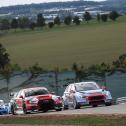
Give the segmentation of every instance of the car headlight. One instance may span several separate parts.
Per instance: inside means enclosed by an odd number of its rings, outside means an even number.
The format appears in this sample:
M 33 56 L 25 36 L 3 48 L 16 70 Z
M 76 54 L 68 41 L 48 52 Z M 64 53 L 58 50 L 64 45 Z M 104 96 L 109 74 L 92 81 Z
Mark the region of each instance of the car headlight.
M 55 104 L 62 104 L 62 98 L 59 96 L 52 96 L 52 100 L 53 99 Z
M 78 95 L 79 98 L 84 99 L 82 98 L 86 99 L 86 96 L 82 95 Z
M 33 98 L 29 100 L 29 103 L 36 104 L 37 104 L 39 100 L 37 98 Z
M 105 98 L 108 99 L 112 99 L 112 98 L 111 94 L 108 90 L 105 95 Z
M 52 96 L 52 99 L 55 101 L 59 100 L 59 101 L 63 99 L 59 96 Z

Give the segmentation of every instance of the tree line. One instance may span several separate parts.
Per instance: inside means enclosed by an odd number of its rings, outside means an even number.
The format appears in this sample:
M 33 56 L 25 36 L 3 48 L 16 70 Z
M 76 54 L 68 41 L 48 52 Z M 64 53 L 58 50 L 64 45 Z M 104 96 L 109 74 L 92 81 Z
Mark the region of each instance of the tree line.
M 47 24 L 49 28 L 53 28 L 56 25 L 61 26 L 59 25 L 64 24 L 68 26 L 72 24 L 78 25 L 82 22 L 79 16 L 74 16 L 74 17 L 70 15 L 66 16 L 62 21 L 59 16 L 55 17 L 53 21 L 46 23 L 46 19 L 44 17 L 42 13 L 40 13 L 37 15 L 37 19 L 34 21 L 31 19 L 30 19 L 27 17 L 14 18 L 10 20 L 6 18 L 5 19 L 1 19 L 0 22 L 0 30 L 5 30 L 14 29 L 16 32 L 16 29 L 20 28 L 21 29 L 29 29 L 33 30 L 37 27 L 38 28 L 42 28 L 46 26 Z M 102 22 L 107 22 L 109 18 L 110 19 L 114 21 L 116 21 L 116 19 L 120 16 L 117 11 L 112 11 L 108 14 L 100 14 L 98 13 L 96 17 L 96 19 L 99 23 Z M 85 22 L 89 23 L 89 21 L 93 19 L 92 14 L 91 16 L 90 12 L 86 11 L 83 15 L 83 21 L 87 21 Z

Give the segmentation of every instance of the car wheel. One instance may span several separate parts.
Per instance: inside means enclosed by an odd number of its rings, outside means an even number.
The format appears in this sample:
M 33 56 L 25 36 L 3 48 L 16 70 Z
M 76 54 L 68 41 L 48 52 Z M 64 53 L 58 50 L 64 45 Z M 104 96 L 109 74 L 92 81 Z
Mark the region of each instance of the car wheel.
M 106 106 L 111 106 L 113 104 L 111 103 L 105 103 Z
M 43 111 L 44 113 L 48 111 L 49 110 L 45 109 Z
M 11 113 L 14 115 L 16 115 L 15 109 L 15 105 L 13 104 L 11 107 Z
M 29 114 L 29 112 L 27 112 L 26 106 L 27 105 L 23 104 L 23 113 L 25 114 Z
M 64 100 L 62 100 L 63 110 L 67 110 L 69 108 L 68 105 L 65 105 Z
M 62 108 L 58 108 L 60 109 L 56 109 L 56 111 L 62 111 Z
M 80 106 L 77 102 L 75 97 L 73 100 L 73 108 L 76 109 L 80 109 Z
M 92 107 L 96 107 L 99 106 L 95 104 L 93 105 L 92 106 Z

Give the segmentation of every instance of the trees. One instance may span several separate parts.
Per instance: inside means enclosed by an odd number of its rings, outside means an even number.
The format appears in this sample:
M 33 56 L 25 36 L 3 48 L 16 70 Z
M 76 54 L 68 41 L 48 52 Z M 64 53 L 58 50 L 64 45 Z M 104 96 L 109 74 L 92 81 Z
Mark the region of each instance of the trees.
M 31 22 L 29 26 L 30 29 L 33 30 L 35 29 L 36 25 L 34 22 Z
M 22 29 L 28 28 L 30 24 L 30 22 L 28 18 L 26 17 L 21 17 L 23 18 L 19 18 L 19 27 Z
M 2 19 L 1 22 L 1 30 L 9 30 L 10 27 L 10 23 L 8 19 Z
M 66 16 L 64 20 L 64 22 L 66 25 L 70 25 L 72 20 L 72 18 L 69 14 L 69 16 Z
M 97 17 L 97 21 L 100 22 L 101 20 L 101 16 L 98 12 Z
M 4 78 L 5 80 L 6 78 L 7 84 L 7 92 L 9 92 L 9 88 L 8 87 L 11 74 L 11 70 L 10 63 L 9 55 L 6 51 L 6 50 L 2 45 L 1 43 L 0 45 L 0 73 Z M 8 93 L 8 97 L 9 99 L 9 95 Z
M 45 19 L 41 13 L 40 12 L 37 16 L 37 25 L 38 27 L 42 27 L 45 26 Z
M 111 11 L 109 15 L 109 18 L 114 21 L 116 21 L 116 20 L 119 16 L 120 15 L 116 12 L 118 11 Z
M 82 81 L 83 79 L 87 77 L 86 72 L 87 71 L 85 71 L 83 66 L 79 67 L 78 64 L 74 63 L 72 67 L 72 69 L 75 73 L 76 77 L 75 76 L 75 81 L 78 82 Z
M 53 28 L 54 24 L 53 22 L 49 22 L 48 25 L 49 28 Z
M 14 18 L 13 20 L 12 18 L 11 24 L 11 28 L 15 29 L 15 32 L 18 27 L 18 20 Z
M 61 23 L 60 18 L 57 16 L 54 20 L 54 24 L 60 25 Z
M 107 22 L 108 18 L 108 14 L 103 14 L 101 15 L 101 19 L 103 22 Z
M 10 79 L 12 75 L 13 71 L 14 73 L 12 66 L 10 64 L 6 64 L 3 69 L 0 69 L 0 73 L 6 81 L 7 85 L 7 89 L 8 99 L 9 101 L 9 87 Z
M 3 69 L 6 65 L 10 63 L 9 54 L 7 53 L 5 48 L 4 48 L 2 44 L 0 44 L 0 69 Z
M 92 18 L 89 12 L 86 11 L 83 16 L 86 22 L 88 23 Z
M 75 16 L 73 19 L 73 23 L 77 24 L 75 25 L 80 25 L 80 20 L 78 16 Z

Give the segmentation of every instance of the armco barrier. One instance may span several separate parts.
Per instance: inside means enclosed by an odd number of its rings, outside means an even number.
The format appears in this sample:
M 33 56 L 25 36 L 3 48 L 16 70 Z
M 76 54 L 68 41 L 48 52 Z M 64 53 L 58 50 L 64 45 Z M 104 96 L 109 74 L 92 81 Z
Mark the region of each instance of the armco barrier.
M 121 103 L 125 103 L 126 101 L 126 97 L 119 97 L 121 98 L 117 98 L 116 102 L 117 104 Z

